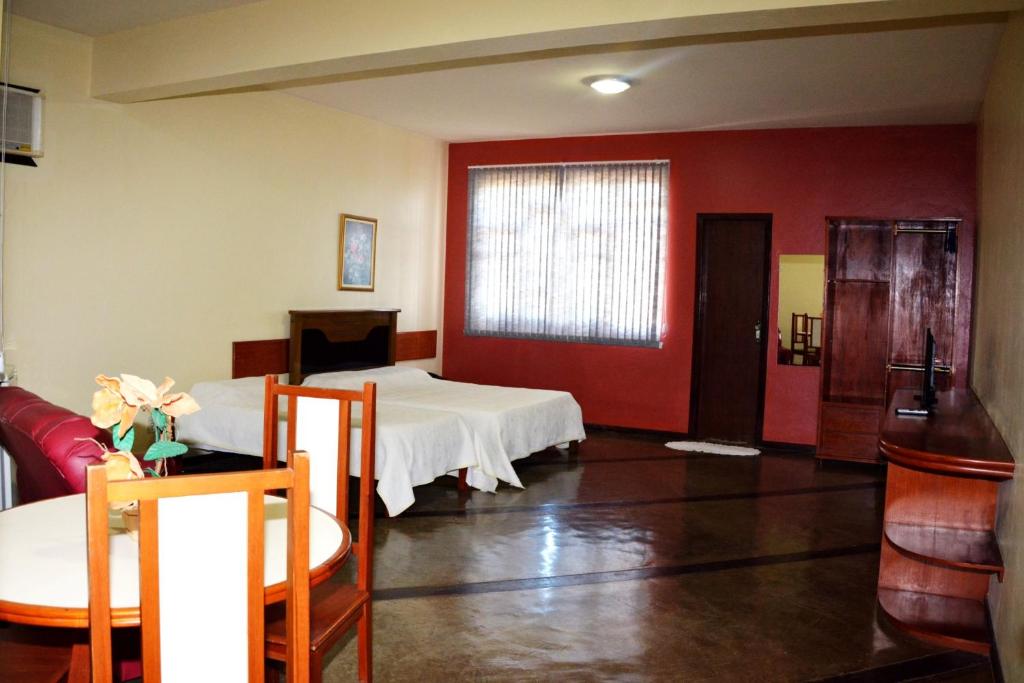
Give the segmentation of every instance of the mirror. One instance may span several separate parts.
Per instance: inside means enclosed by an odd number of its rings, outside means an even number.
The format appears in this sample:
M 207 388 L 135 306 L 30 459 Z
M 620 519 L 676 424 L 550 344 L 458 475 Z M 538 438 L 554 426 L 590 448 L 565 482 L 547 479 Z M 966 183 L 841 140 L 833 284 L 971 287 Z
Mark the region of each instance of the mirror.
M 822 321 L 824 290 L 824 256 L 811 254 L 794 254 L 779 256 L 779 299 L 777 332 L 778 336 L 778 364 L 792 365 L 817 366 L 821 365 Z

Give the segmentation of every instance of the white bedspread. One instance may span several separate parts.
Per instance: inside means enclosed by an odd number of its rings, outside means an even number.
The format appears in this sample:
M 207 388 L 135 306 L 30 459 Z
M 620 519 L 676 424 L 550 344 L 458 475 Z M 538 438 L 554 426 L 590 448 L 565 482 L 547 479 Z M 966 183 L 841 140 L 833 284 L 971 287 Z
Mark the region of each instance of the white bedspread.
M 479 447 L 474 434 L 460 417 L 452 413 L 378 401 L 377 449 L 375 462 L 377 489 L 391 516 L 399 514 L 414 502 L 413 487 L 433 481 L 437 477 L 464 467 L 470 468 L 467 479 L 469 484 L 482 490 L 495 491 L 497 472 L 481 469 L 477 456 Z M 262 456 L 264 378 L 253 378 L 198 383 L 189 392 L 203 408 L 198 412 L 176 420 L 177 438 L 184 442 L 208 449 Z M 354 410 L 350 475 L 358 476 L 361 433 L 358 410 Z M 285 431 L 282 425 L 278 452 L 283 458 Z
M 435 379 L 423 370 L 405 366 L 391 366 L 366 370 L 318 374 L 308 377 L 303 384 L 309 386 L 357 389 L 366 381 L 375 381 L 378 387 L 378 405 L 444 411 L 460 416 L 472 429 L 478 448 L 478 458 L 485 471 L 510 484 L 522 486 L 510 462 L 551 446 L 585 438 L 580 406 L 568 392 L 471 384 Z

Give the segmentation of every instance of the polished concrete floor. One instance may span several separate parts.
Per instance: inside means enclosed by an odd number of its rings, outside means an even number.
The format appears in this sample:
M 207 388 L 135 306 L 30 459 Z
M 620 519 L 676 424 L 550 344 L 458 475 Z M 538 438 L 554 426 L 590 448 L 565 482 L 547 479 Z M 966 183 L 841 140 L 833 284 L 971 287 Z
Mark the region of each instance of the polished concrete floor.
M 399 517 L 377 519 L 374 616 L 375 676 L 382 681 L 944 681 L 979 683 L 993 680 L 987 659 L 932 647 L 893 631 L 877 618 L 874 599 L 884 490 L 878 469 L 817 465 L 810 456 L 767 452 L 754 458 L 686 454 L 664 448 L 659 439 L 593 429 L 575 457 L 550 449 L 516 465 L 526 489 L 500 488 L 497 494 L 458 495 L 452 479 L 418 488 L 416 505 Z M 355 639 L 347 638 L 327 658 L 325 681 L 355 680 Z

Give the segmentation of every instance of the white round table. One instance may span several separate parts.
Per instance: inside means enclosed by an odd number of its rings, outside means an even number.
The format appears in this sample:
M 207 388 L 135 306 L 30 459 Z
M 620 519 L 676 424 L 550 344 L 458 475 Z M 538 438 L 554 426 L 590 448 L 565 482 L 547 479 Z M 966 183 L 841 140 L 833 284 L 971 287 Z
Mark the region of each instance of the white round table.
M 59 627 L 88 628 L 88 581 L 86 541 L 85 495 L 79 494 L 36 502 L 0 512 L 0 619 L 19 623 Z M 124 530 L 118 513 L 111 513 L 110 557 L 112 625 L 119 627 L 139 625 L 138 544 Z M 313 507 L 310 516 L 310 576 L 314 585 L 326 579 L 343 564 L 351 549 L 351 534 L 333 515 Z M 265 579 L 267 604 L 285 598 L 286 559 L 286 500 L 268 495 L 265 510 Z

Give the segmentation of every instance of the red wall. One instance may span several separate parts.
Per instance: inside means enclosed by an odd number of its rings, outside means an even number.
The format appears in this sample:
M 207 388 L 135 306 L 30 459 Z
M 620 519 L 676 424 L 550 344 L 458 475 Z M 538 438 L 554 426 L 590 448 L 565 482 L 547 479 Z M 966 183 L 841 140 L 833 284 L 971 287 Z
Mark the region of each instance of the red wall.
M 799 129 L 654 134 L 451 144 L 449 162 L 443 373 L 454 380 L 568 390 L 578 399 L 588 423 L 685 432 L 688 427 L 694 306 L 696 221 L 697 213 L 769 213 L 773 215 L 771 309 L 768 329 L 775 329 L 779 253 L 825 253 L 825 216 L 906 217 L 963 217 L 965 234 L 972 234 L 975 217 L 975 127 L 947 126 Z M 661 350 L 464 336 L 467 194 L 468 165 L 620 160 L 667 159 L 671 161 L 666 289 L 666 332 Z M 819 369 L 776 365 L 776 335 L 769 335 L 764 440 L 808 444 L 816 441 Z

